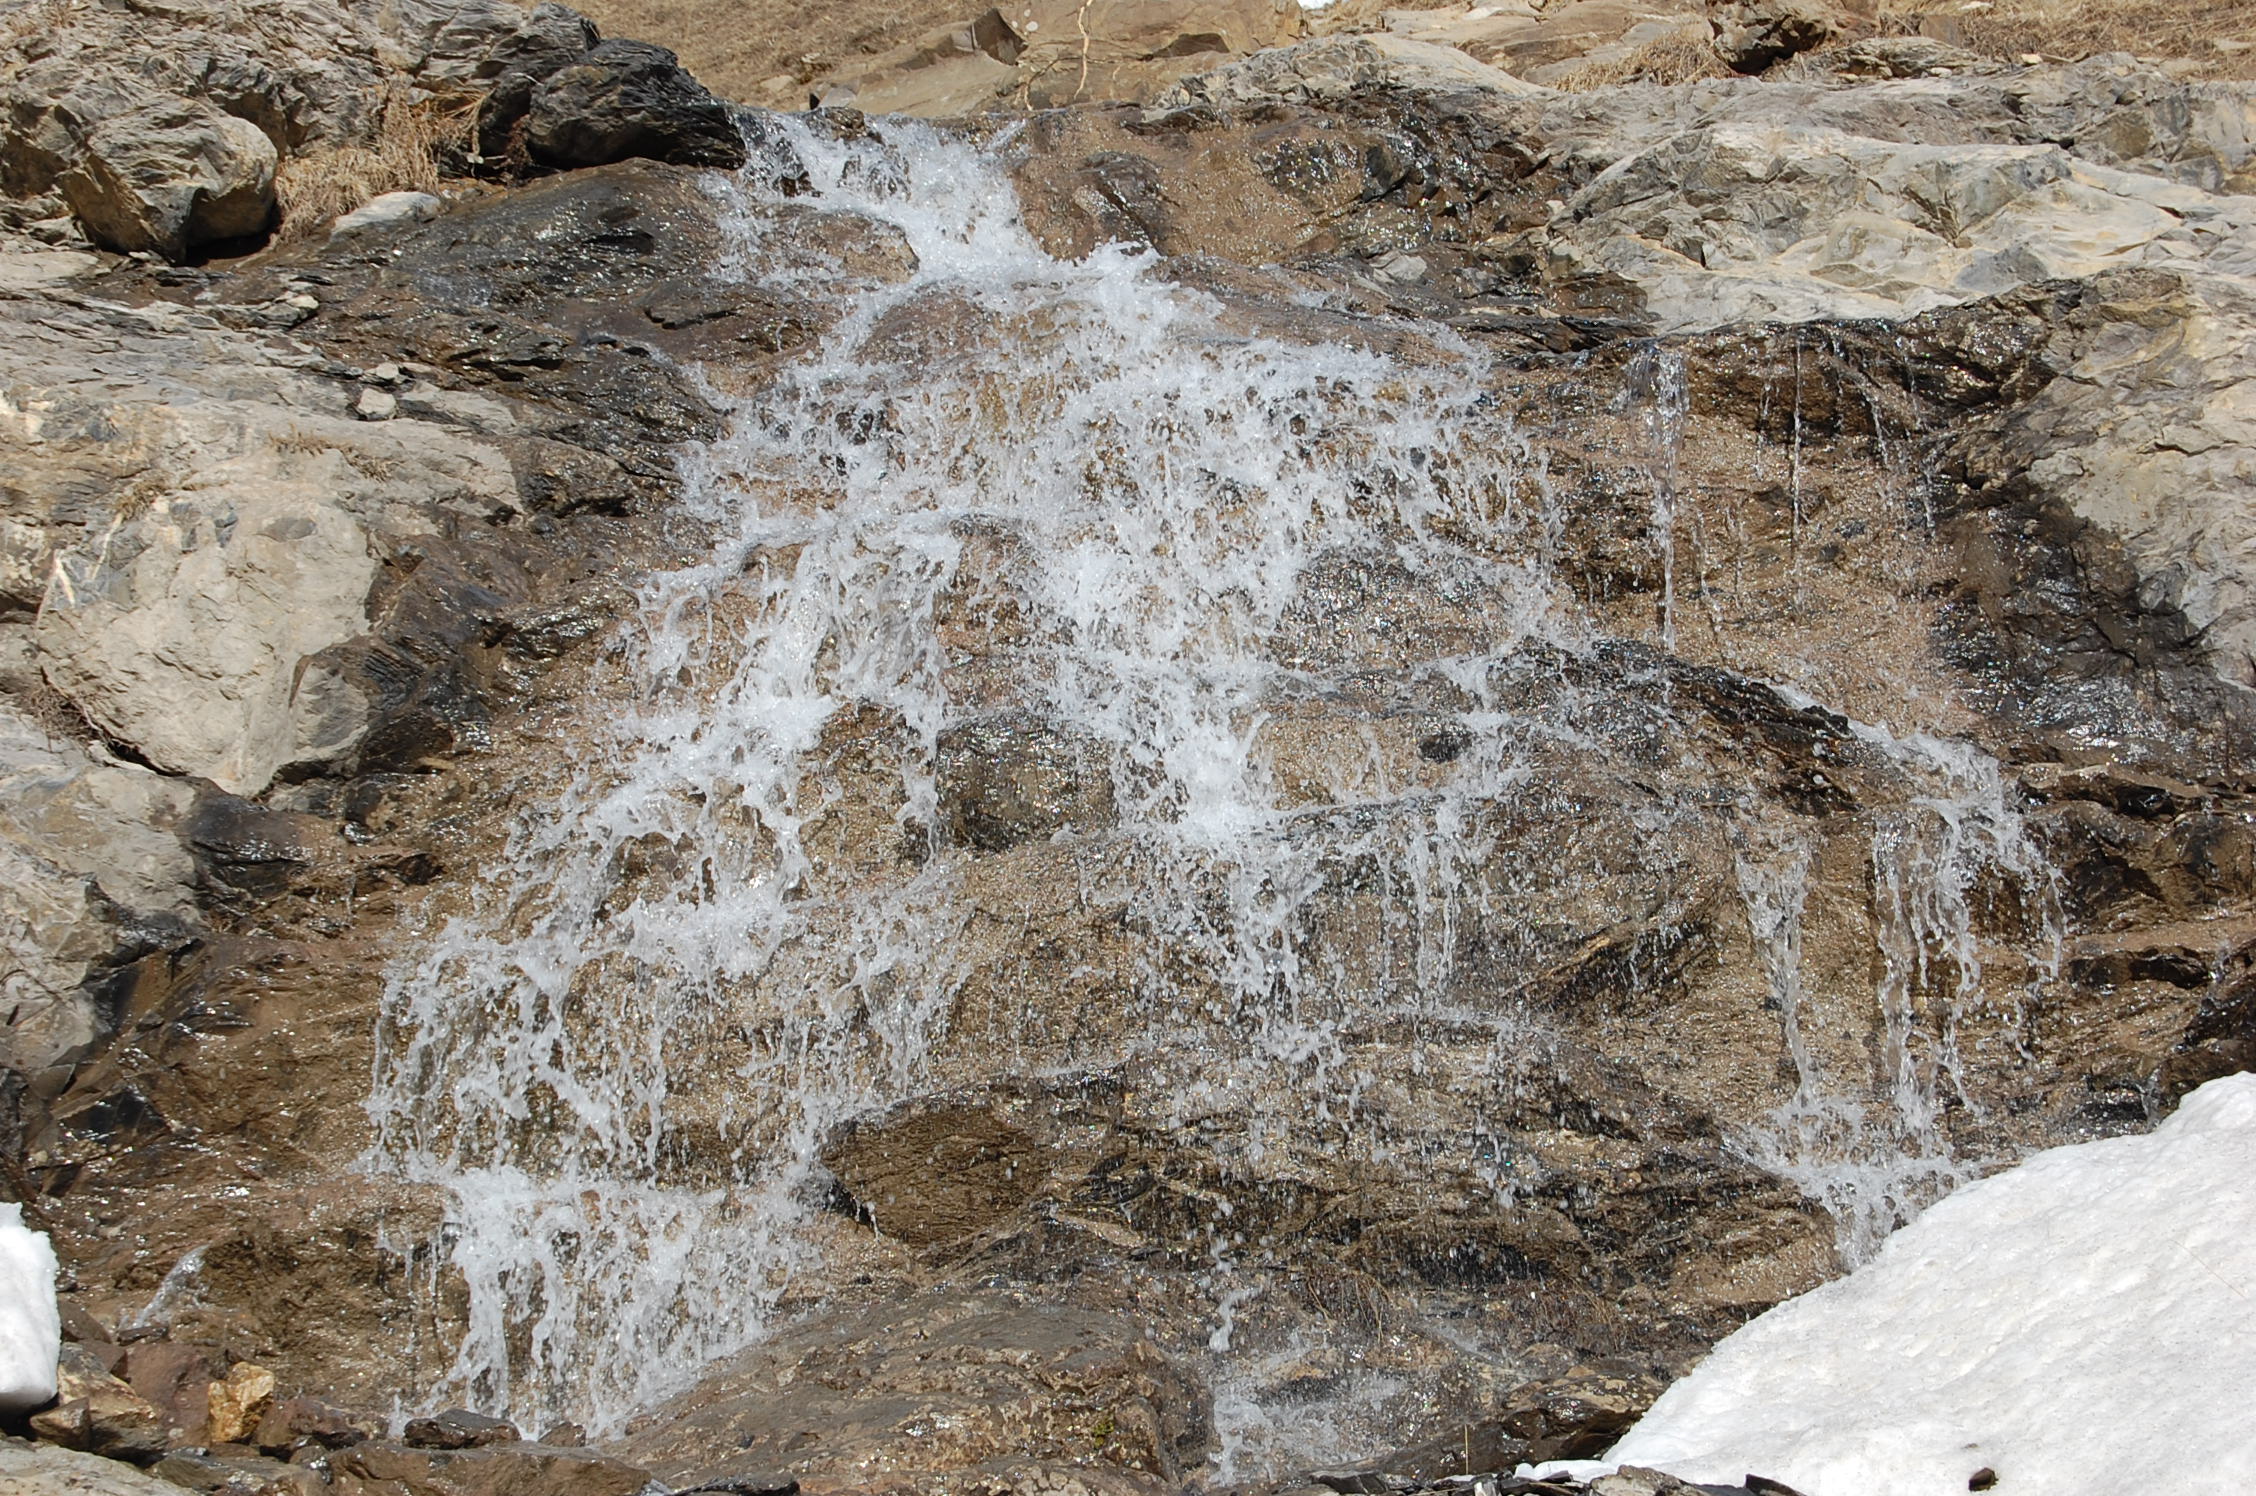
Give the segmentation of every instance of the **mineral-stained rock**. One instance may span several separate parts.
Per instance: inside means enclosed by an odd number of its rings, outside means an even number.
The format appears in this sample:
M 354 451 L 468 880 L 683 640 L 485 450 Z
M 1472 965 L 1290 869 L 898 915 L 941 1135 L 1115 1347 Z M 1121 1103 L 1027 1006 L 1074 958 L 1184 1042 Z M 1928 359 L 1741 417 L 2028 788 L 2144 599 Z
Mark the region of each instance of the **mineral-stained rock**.
M 558 167 L 595 166 L 641 157 L 679 165 L 736 167 L 746 160 L 745 148 L 728 109 L 681 68 L 673 52 L 643 42 L 608 41 L 545 78 L 531 95 L 525 141 L 536 160 Z
M 239 1362 L 229 1368 L 224 1379 L 212 1381 L 206 1391 L 209 1411 L 208 1436 L 212 1444 L 249 1444 L 275 1396 L 276 1378 L 273 1372 L 249 1362 Z

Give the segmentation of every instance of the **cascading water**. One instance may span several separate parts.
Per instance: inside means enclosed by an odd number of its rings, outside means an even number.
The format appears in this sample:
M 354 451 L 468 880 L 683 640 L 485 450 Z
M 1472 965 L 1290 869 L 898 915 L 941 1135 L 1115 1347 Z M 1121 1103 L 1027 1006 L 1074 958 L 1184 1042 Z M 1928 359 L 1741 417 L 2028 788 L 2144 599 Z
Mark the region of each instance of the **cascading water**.
M 1020 222 L 1000 150 L 893 121 L 857 139 L 776 123 L 784 169 L 731 182 L 732 263 L 753 275 L 783 209 L 859 214 L 900 234 L 917 261 L 906 280 L 857 284 L 821 344 L 734 405 L 730 434 L 686 460 L 688 508 L 716 537 L 704 562 L 648 581 L 619 643 L 631 704 L 589 729 L 590 751 L 560 799 L 523 822 L 473 903 L 392 974 L 379 1041 L 370 1168 L 444 1193 L 443 1259 L 467 1291 L 468 1321 L 444 1396 L 539 1424 L 567 1416 L 608 1432 L 753 1336 L 791 1275 L 813 1266 L 806 1224 L 823 1192 L 819 1150 L 839 1125 L 914 1094 L 970 978 L 981 917 L 943 783 L 953 735 L 972 728 L 1038 744 L 1038 767 L 1078 764 L 1106 851 L 1072 866 L 1073 898 L 1123 911 L 1127 1037 L 1075 1064 L 1174 1064 L 1159 1124 L 1241 1115 L 1245 1160 L 1289 1164 L 1295 1137 L 1356 1135 L 1368 1153 L 1417 1157 L 1416 1122 L 1379 1116 L 1359 1038 L 1387 1023 L 1485 1033 L 1491 1072 L 1449 1082 L 1504 1093 L 1533 1041 L 1524 1012 L 1460 1000 L 1463 929 L 1571 903 L 1584 868 L 1547 867 L 1544 888 L 1499 884 L 1487 869 L 1507 823 L 1490 809 L 1531 785 L 1542 749 L 1582 741 L 1579 725 L 1522 709 L 1502 663 L 1531 642 L 1572 653 L 1586 641 L 1549 567 L 1561 524 L 1538 458 L 1494 406 L 1487 361 L 1443 333 L 1396 337 L 1311 304 L 1305 326 L 1272 326 L 1161 276 L 1152 256 L 1113 245 L 1074 263 L 1044 255 Z M 1744 849 L 1740 878 L 1803 1080 L 1757 1157 L 1874 1231 L 1902 1191 L 1829 1182 L 1873 1163 L 1872 1135 L 1924 1168 L 1933 1097 L 1952 1072 L 1949 1040 L 1926 1052 L 1908 1017 L 1940 951 L 1972 991 L 1969 883 L 1990 862 L 2035 876 L 2000 791 L 1940 743 L 1886 748 L 1938 790 L 1881 828 L 1875 847 L 1896 1118 L 1882 1125 L 1853 1113 L 1798 1040 L 1798 855 L 1790 846 Z M 1327 715 L 1394 659 L 1386 623 L 1327 633 L 1296 613 L 1312 590 L 1362 595 L 1390 584 L 1440 596 L 1476 623 L 1460 647 L 1410 659 L 1383 711 Z M 1654 353 L 1646 384 L 1667 627 L 1674 627 L 1673 522 L 1687 388 L 1681 355 Z M 1322 1438 L 1227 1373 L 1217 1376 L 1224 1477 L 1284 1451 L 1321 1458 Z M 1214 1234 L 1212 1355 L 1243 1358 L 1263 1243 Z M 1480 1146 L 1492 1201 L 1513 1199 L 1511 1161 Z M 1398 1388 L 1375 1374 L 1341 1393 L 1376 1408 Z M 1403 742 L 1382 741 L 1371 723 L 1411 723 Z
M 449 1391 L 528 1422 L 569 1415 L 606 1429 L 749 1336 L 800 1252 L 794 1232 L 818 1142 L 835 1123 L 903 1094 L 948 1013 L 961 909 L 945 854 L 851 888 L 833 884 L 805 838 L 831 796 L 821 769 L 826 731 L 864 710 L 894 723 L 899 834 L 936 845 L 935 750 L 958 716 L 934 619 L 971 533 L 1006 533 L 1028 568 L 1014 582 L 1035 623 L 1012 675 L 1026 706 L 1097 746 L 1132 850 L 1119 867 L 1152 937 L 1141 994 L 1154 1008 L 1221 1002 L 1243 1023 L 1257 1058 L 1325 1077 L 1342 1004 L 1302 962 L 1304 906 L 1328 864 L 1361 857 L 1401 884 L 1419 930 L 1401 967 L 1355 978 L 1400 994 L 1432 987 L 1460 862 L 1479 852 L 1459 831 L 1460 801 L 1511 774 L 1501 739 L 1462 754 L 1449 793 L 1379 827 L 1283 807 L 1260 741 L 1269 714 L 1329 685 L 1268 656 L 1273 633 L 1320 554 L 1364 554 L 1468 574 L 1520 611 L 1496 622 L 1506 639 L 1537 627 L 1549 602 L 1539 575 L 1503 542 L 1544 522 L 1509 429 L 1484 412 L 1480 361 L 1449 345 L 1422 366 L 1345 345 L 1230 333 L 1212 299 L 1158 280 L 1147 257 L 1117 247 L 1065 264 L 1032 245 L 995 156 L 918 128 L 888 124 L 884 142 L 790 138 L 821 207 L 864 213 L 905 233 L 919 266 L 906 284 L 867 287 L 820 350 L 736 410 L 732 434 L 692 461 L 692 501 L 719 536 L 710 561 L 649 583 L 632 645 L 638 692 L 558 806 L 522 826 L 476 911 L 452 921 L 391 981 L 374 1097 L 374 1169 L 446 1188 L 445 1254 L 467 1284 L 470 1316 Z M 722 1135 L 685 1145 L 681 1083 L 692 1056 L 718 1048 L 740 1056 Z M 888 343 L 905 324 L 946 318 L 932 361 Z M 1396 797 L 1376 769 L 1334 788 L 1334 804 Z M 761 214 L 738 213 L 742 262 L 758 262 Z M 758 203 L 778 189 L 754 178 L 732 188 Z M 1436 535 L 1492 539 L 1488 556 Z M 1196 983 L 1169 951 L 1203 958 Z M 1008 331 L 986 342 L 953 318 Z

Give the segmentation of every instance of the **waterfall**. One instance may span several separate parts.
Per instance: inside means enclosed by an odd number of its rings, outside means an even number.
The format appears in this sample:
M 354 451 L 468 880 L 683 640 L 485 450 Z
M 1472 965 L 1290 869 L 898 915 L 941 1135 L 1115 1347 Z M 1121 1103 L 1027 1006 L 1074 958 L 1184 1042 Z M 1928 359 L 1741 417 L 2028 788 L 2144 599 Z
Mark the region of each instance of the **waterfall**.
M 1235 1157 L 1247 1167 L 1310 1171 L 1310 1137 L 1415 1161 L 1427 1144 L 1415 1105 L 1386 1106 L 1368 1035 L 1386 1028 L 1416 1072 L 1425 1029 L 1485 1035 L 1490 1071 L 1427 1081 L 1460 1089 L 1470 1116 L 1509 1088 L 1540 1037 L 1504 982 L 1462 970 L 1468 928 L 1559 920 L 1594 871 L 1562 860 L 1535 886 L 1493 872 L 1498 841 L 1578 813 L 1545 797 L 1541 756 L 1590 741 L 1574 714 L 1527 709 L 1515 656 L 1575 654 L 1589 643 L 1550 567 L 1561 524 L 1540 457 L 1499 408 L 1489 359 L 1444 330 L 1377 324 L 1306 296 L 1285 314 L 1171 280 L 1154 254 L 1113 244 L 1071 263 L 1044 254 L 1017 216 L 1005 140 L 982 144 L 901 120 L 850 137 L 780 119 L 744 174 L 722 183 L 733 270 L 755 278 L 785 210 L 857 214 L 900 236 L 916 259 L 908 279 L 846 283 L 846 311 L 817 344 L 748 394 L 728 396 L 728 433 L 685 459 L 686 510 L 715 537 L 703 560 L 645 581 L 612 650 L 621 682 L 557 797 L 526 814 L 473 895 L 389 974 L 371 1102 L 370 1171 L 433 1188 L 446 1204 L 438 1246 L 468 1316 L 443 1397 L 539 1425 L 569 1417 L 604 1435 L 756 1336 L 795 1276 L 815 1272 L 823 1145 L 839 1126 L 916 1094 L 944 1054 L 964 1073 L 1138 1066 L 1155 1128 L 1241 1118 Z M 1894 1187 L 1835 1189 L 1827 1171 L 1873 1164 L 1872 1137 L 1924 1168 L 1934 1099 L 1956 1063 L 1909 1016 L 1927 964 L 1944 958 L 1973 990 L 1968 881 L 1991 861 L 2033 869 L 1995 777 L 1945 743 L 1885 747 L 1936 791 L 1875 833 L 1893 1067 L 1888 1121 L 1858 1114 L 1799 1042 L 1799 852 L 1746 850 L 1740 880 L 1804 1084 L 1755 1155 L 1855 1221 L 1882 1221 Z M 992 931 L 988 842 L 1042 849 L 1026 880 L 1062 907 L 1116 911 L 1121 971 L 1059 975 L 1088 986 L 1087 1034 L 1060 1049 L 1008 1010 L 962 1032 Z M 1688 401 L 1682 354 L 1655 351 L 1632 383 L 1647 412 L 1665 631 L 1674 632 L 1677 465 Z M 1289 1358 L 1297 1348 L 1253 1343 L 1264 1242 L 1211 1225 L 1212 1355 Z M 1226 1474 L 1266 1458 L 1265 1441 L 1321 1455 L 1307 1426 L 1226 1377 L 1217 1395 Z M 978 773 L 1005 799 L 1039 777 L 1056 800 L 999 829 L 980 819 Z M 1602 849 L 1670 904 L 1670 870 L 1639 843 Z M 1707 811 L 1695 795 L 1617 823 L 1628 842 Z M 1456 621 L 1417 650 L 1391 608 L 1405 596 Z M 1477 1187 L 1499 1209 L 1514 1199 L 1512 1162 L 1491 1145 Z M 1406 1384 L 1376 1373 L 1341 1394 L 1374 1414 Z
M 1345 580 L 1393 565 L 1483 599 L 1488 652 L 1540 628 L 1552 601 L 1532 552 L 1547 517 L 1514 432 L 1487 408 L 1482 359 L 1444 338 L 1413 359 L 1343 340 L 1294 340 L 1239 327 L 1215 297 L 1163 280 L 1151 255 L 1115 245 L 1073 264 L 1044 256 L 1021 225 L 1000 155 L 914 124 L 886 121 L 881 135 L 843 141 L 785 122 L 800 204 L 862 214 L 901 231 L 918 260 L 906 284 L 864 286 L 819 349 L 734 406 L 729 434 L 690 460 L 691 508 L 718 536 L 709 559 L 646 584 L 625 642 L 633 703 L 590 729 L 589 754 L 559 801 L 525 820 L 477 899 L 390 977 L 373 1098 L 372 1170 L 441 1187 L 450 1205 L 441 1245 L 466 1287 L 470 1318 L 446 1393 L 535 1424 L 568 1415 L 605 1431 L 749 1337 L 803 1255 L 820 1141 L 837 1122 L 907 1094 L 948 1021 L 967 911 L 943 828 L 936 765 L 946 730 L 1009 709 L 1088 755 L 1115 809 L 1120 846 L 1089 894 L 1125 898 L 1144 937 L 1135 986 L 1151 1044 L 1169 1044 L 1169 1012 L 1226 1017 L 1257 1064 L 1295 1069 L 1329 1100 L 1344 1013 L 1438 989 L 1453 901 L 1480 849 L 1465 808 L 1515 775 L 1500 709 L 1479 683 L 1427 758 L 1403 767 L 1383 751 L 1315 755 L 1326 808 L 1308 809 L 1281 780 L 1278 717 L 1318 706 L 1340 682 L 1278 655 L 1280 628 L 1313 571 Z M 1008 553 L 1024 624 L 995 698 L 958 699 L 942 619 L 979 548 Z M 871 720 L 903 857 L 842 871 L 809 843 L 839 793 L 825 744 L 859 719 Z M 1311 896 L 1348 861 L 1391 887 L 1389 929 L 1368 969 L 1310 968 Z M 786 190 L 757 166 L 722 190 L 740 196 L 732 263 L 757 266 L 766 205 Z

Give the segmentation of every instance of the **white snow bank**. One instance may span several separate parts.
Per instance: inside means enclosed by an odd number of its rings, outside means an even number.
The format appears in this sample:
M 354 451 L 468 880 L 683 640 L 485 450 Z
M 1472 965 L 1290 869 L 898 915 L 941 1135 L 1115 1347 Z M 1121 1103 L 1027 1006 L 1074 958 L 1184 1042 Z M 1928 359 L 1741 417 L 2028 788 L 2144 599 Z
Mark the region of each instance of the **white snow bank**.
M 1849 1276 L 1777 1307 L 1724 1340 L 1701 1366 L 1670 1389 L 1605 1458 L 1701 1481 L 1736 1483 L 1752 1471 L 1816 1496 L 1963 1496 L 1978 1470 L 1994 1470 L 1998 1496 L 2112 1496 L 2159 1479 L 2176 1495 L 2256 1492 L 2256 1074 L 2205 1084 L 2151 1135 L 2055 1149 L 1954 1193 L 1890 1239 L 1875 1259 Z
M 0 1412 L 20 1412 L 37 1408 L 55 1397 L 61 1326 L 54 1291 L 56 1259 L 46 1234 L 29 1230 L 22 1223 L 20 1205 L 0 1202 Z

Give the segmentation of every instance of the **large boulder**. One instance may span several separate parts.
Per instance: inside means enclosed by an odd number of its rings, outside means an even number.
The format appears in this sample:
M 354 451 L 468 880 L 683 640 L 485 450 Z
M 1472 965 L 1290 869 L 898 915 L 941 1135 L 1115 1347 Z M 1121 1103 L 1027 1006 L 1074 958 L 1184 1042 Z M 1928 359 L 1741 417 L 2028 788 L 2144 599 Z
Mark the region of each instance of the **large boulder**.
M 728 108 L 685 71 L 671 51 L 645 43 L 608 40 L 581 59 L 550 74 L 531 95 L 525 138 L 533 158 L 551 166 L 576 167 L 601 165 L 641 157 L 680 165 L 734 168 L 746 161 L 746 149 Z
M 1740 0 L 1717 8 L 1713 20 L 1716 50 L 1730 66 L 1743 73 L 1758 73 L 1787 58 L 1814 49 L 1869 21 L 1869 4 L 1864 15 L 1852 15 L 1846 7 L 1823 0 Z
M 513 509 L 518 486 L 508 458 L 489 442 L 426 420 L 363 421 L 349 413 L 360 386 L 310 375 L 257 337 L 187 320 L 162 304 L 139 312 L 100 307 L 49 311 L 0 364 L 0 388 L 37 418 L 0 423 L 12 479 L 0 502 L 0 596 L 38 613 L 32 628 L 41 674 L 102 732 L 163 771 L 201 776 L 234 793 L 257 793 L 287 764 L 325 762 L 352 748 L 369 726 L 371 691 L 315 656 L 369 631 L 368 593 L 399 538 L 432 529 L 439 511 L 482 518 Z M 22 330 L 29 318 L 0 309 L 0 323 Z M 88 366 L 106 371 L 101 385 L 81 377 Z
M 108 1022 L 88 983 L 150 945 L 174 939 L 193 909 L 194 863 L 177 833 L 195 798 L 189 787 L 136 766 L 101 760 L 0 705 L 0 924 L 13 955 L 4 985 L 10 1018 L 0 1026 L 0 1063 L 30 1074 L 85 1053 Z
M 150 251 L 175 260 L 202 244 L 260 235 L 274 214 L 274 177 L 279 158 L 272 142 L 255 125 L 191 100 L 161 99 L 128 113 L 103 120 L 86 136 L 77 159 L 60 175 L 60 187 L 74 215 L 94 241 L 120 251 Z

